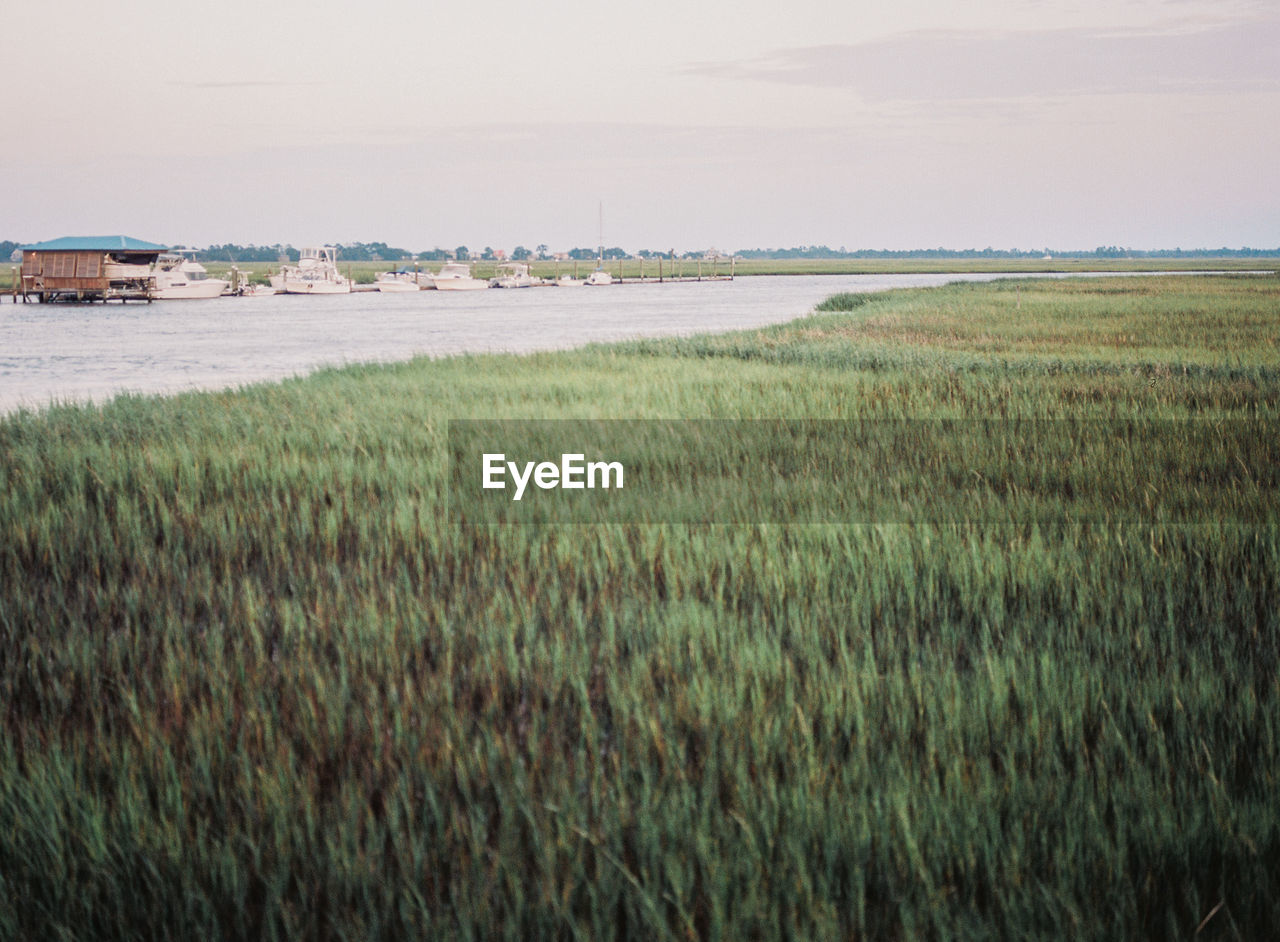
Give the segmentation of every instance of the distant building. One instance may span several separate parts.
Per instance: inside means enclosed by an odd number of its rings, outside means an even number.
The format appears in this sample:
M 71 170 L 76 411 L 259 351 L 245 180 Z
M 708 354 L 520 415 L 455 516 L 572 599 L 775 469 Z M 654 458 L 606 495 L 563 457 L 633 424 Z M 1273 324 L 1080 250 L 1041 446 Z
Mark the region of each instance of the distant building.
M 71 300 L 146 299 L 149 295 L 151 267 L 166 247 L 125 236 L 116 235 L 93 237 L 66 237 L 22 247 L 22 291 L 25 296 L 34 294 L 42 301 Z

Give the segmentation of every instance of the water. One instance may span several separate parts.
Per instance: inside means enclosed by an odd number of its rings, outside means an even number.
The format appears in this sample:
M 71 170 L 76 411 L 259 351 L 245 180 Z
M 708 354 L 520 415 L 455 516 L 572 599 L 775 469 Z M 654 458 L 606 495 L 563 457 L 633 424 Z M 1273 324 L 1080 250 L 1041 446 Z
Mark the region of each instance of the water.
M 833 292 L 881 290 L 1008 277 L 995 274 L 917 274 L 913 275 L 753 276 L 730 281 L 632 284 L 601 288 L 543 288 L 468 292 L 362 293 L 322 297 L 290 296 L 96 305 L 3 304 L 0 308 L 0 413 L 62 401 L 102 401 L 120 392 L 159 393 L 222 388 L 304 374 L 321 366 L 475 352 L 524 352 L 575 347 L 591 342 L 733 330 L 787 321 L 808 313 Z

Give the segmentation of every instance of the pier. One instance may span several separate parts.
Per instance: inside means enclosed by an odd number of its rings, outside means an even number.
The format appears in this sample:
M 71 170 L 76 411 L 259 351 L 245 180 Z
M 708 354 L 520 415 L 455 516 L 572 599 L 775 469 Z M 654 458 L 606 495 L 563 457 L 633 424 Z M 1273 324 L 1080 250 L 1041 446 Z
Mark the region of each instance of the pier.
M 614 284 L 628 284 L 713 281 L 733 281 L 735 276 L 736 257 L 732 256 L 718 256 L 693 259 L 681 259 L 673 257 L 657 256 L 648 259 L 642 258 L 613 259 L 597 264 L 614 278 Z M 579 278 L 579 265 L 581 260 L 574 260 L 572 275 L 575 279 Z M 555 270 L 555 277 L 559 277 L 561 273 L 558 263 Z

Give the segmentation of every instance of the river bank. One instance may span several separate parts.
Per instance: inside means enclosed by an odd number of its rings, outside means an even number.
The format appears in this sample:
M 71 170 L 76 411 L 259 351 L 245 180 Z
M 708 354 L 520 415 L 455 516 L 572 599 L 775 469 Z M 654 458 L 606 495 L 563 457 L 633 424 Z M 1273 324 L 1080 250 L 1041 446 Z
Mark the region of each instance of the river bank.
M 51 402 L 99 401 L 123 391 L 136 394 L 218 389 L 303 374 L 323 366 L 476 353 L 566 349 L 587 343 L 723 331 L 774 324 L 805 315 L 831 293 L 868 294 L 896 289 L 1008 278 L 1004 273 L 884 275 L 757 276 L 726 282 L 647 283 L 586 290 L 547 289 L 468 292 L 367 293 L 321 297 L 274 296 L 106 305 L 18 305 L 0 310 L 0 414 L 19 408 L 39 408 Z M 1070 277 L 1097 278 L 1095 272 Z
M 713 277 L 787 275 L 986 274 L 995 273 L 1034 274 L 1119 273 L 1191 271 L 1280 271 L 1280 257 L 1207 256 L 1190 258 L 1101 258 L 1097 257 L 1016 259 L 1003 258 L 843 259 L 735 259 L 721 258 L 713 260 L 683 259 L 632 259 L 607 261 L 603 267 L 616 278 L 641 279 Z M 384 260 L 378 261 L 342 262 L 339 268 L 359 284 L 372 284 L 378 273 L 401 268 L 438 271 L 443 262 Z M 550 280 L 565 274 L 583 278 L 597 267 L 595 259 L 572 261 L 528 261 L 532 275 Z M 243 262 L 228 258 L 204 262 L 211 276 L 226 278 L 234 265 L 261 283 L 280 267 L 278 263 Z M 474 275 L 487 279 L 497 275 L 497 260 L 473 260 Z M 18 283 L 16 264 L 3 283 L 9 294 Z

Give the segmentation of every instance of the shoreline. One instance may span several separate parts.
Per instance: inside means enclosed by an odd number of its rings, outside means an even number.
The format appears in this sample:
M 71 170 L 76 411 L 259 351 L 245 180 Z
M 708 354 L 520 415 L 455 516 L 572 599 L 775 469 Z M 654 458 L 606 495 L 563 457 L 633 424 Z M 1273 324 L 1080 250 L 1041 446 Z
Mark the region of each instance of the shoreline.
M 917 288 L 925 278 L 939 284 L 1051 282 L 1079 279 L 1149 279 L 1195 277 L 1266 277 L 1266 273 L 1182 271 L 1174 272 L 1075 272 L 1062 275 L 1012 272 L 918 273 L 904 276 L 796 275 L 812 285 L 796 298 L 789 287 L 770 289 L 781 308 L 760 300 L 758 277 L 787 287 L 796 283 L 782 276 L 749 276 L 736 290 L 727 283 L 650 285 L 652 293 L 611 293 L 593 288 L 590 293 L 502 292 L 464 297 L 405 294 L 308 299 L 283 296 L 158 302 L 153 305 L 55 305 L 19 308 L 23 321 L 10 321 L 9 353 L 15 357 L 8 380 L 0 376 L 0 415 L 80 402 L 101 404 L 116 395 L 172 395 L 283 380 L 350 363 L 398 363 L 418 356 L 436 358 L 468 354 L 565 350 L 596 342 L 629 341 L 640 337 L 724 332 L 782 320 L 807 314 L 827 294 L 863 290 L 872 295 Z M 366 344 L 337 339 L 350 332 L 355 303 L 372 317 L 364 323 L 383 338 Z M 294 352 L 264 350 L 261 358 L 240 351 L 264 327 L 277 332 L 268 335 Z M 83 362 L 82 371 L 60 378 L 34 360 L 25 368 L 23 359 L 35 356 Z M 711 310 L 717 305 L 743 309 L 720 326 L 702 323 L 696 314 L 702 298 Z M 667 311 L 671 304 L 692 305 L 691 314 L 651 322 L 645 311 Z M 44 316 L 72 331 L 64 340 L 45 339 Z M 191 347 L 177 341 L 186 332 L 195 338 Z M 863 280 L 879 278 L 885 282 L 866 288 Z M 758 317 L 748 311 L 769 304 Z M 586 316 L 573 315 L 589 302 Z
M 1083 273 L 1123 273 L 1141 271 L 1164 273 L 1175 271 L 1202 272 L 1206 271 L 1280 273 L 1280 256 L 1249 257 L 1209 256 L 1192 258 L 1168 258 L 1092 259 L 1088 258 L 1034 259 L 736 259 L 731 266 L 735 277 L 751 277 L 759 275 L 837 275 L 986 274 L 990 273 L 1064 275 Z M 378 273 L 403 267 L 438 271 L 441 261 L 383 260 L 338 263 L 340 270 L 362 284 L 371 284 Z M 691 259 L 664 261 L 662 271 L 669 280 L 695 278 L 701 264 L 706 280 L 727 275 L 731 267 L 727 257 L 715 261 Z M 603 267 L 615 277 L 658 282 L 659 269 L 656 260 L 631 259 L 609 261 Z M 563 273 L 584 275 L 595 268 L 595 261 L 561 262 L 529 261 L 530 274 L 550 280 Z M 238 262 L 213 260 L 202 262 L 213 277 L 225 277 L 234 265 L 259 280 L 279 268 L 279 262 Z M 0 266 L 0 297 L 11 297 L 17 281 L 17 264 L 10 263 L 8 274 Z M 499 263 L 493 260 L 472 260 L 476 277 L 492 278 Z

